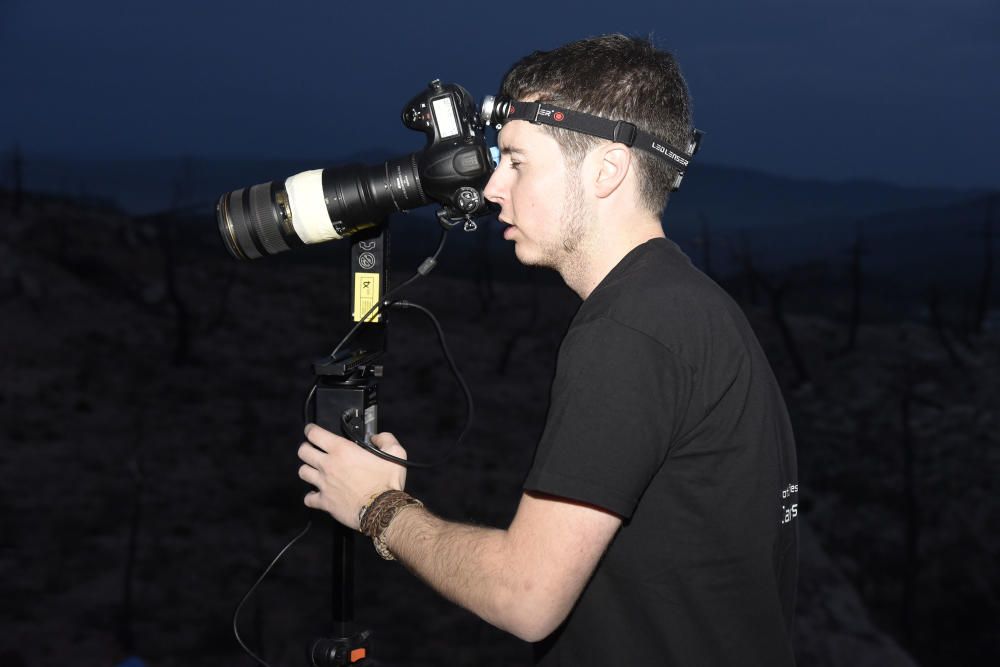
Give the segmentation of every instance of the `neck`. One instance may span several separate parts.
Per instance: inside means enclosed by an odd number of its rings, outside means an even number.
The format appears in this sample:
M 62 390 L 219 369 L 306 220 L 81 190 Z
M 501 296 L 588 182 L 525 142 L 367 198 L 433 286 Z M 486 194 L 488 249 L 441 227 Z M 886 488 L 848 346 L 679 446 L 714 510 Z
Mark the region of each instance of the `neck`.
M 630 216 L 620 216 L 608 218 L 602 221 L 596 221 L 574 255 L 559 271 L 567 286 L 585 300 L 600 283 L 628 253 L 640 245 L 655 238 L 664 238 L 664 234 L 661 222 L 658 218 L 650 214 L 636 212 Z

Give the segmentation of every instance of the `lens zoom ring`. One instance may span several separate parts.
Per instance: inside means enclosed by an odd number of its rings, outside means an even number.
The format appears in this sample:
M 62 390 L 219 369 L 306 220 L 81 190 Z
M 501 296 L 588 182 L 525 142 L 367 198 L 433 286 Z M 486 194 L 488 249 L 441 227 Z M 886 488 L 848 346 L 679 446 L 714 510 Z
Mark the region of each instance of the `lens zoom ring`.
M 250 192 L 250 214 L 257 237 L 269 255 L 290 249 L 281 235 L 280 224 L 276 207 L 271 198 L 271 183 L 266 183 L 252 186 Z

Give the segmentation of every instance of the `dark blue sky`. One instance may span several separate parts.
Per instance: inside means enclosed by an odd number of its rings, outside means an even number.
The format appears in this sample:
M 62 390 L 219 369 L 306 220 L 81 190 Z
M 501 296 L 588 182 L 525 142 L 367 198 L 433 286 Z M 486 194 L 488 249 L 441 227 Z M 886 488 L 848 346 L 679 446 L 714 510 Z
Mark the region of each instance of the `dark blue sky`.
M 397 117 L 401 106 L 433 77 L 461 83 L 477 96 L 493 92 L 508 64 L 532 50 L 603 32 L 648 34 L 679 57 L 695 101 L 696 124 L 707 132 L 702 159 L 712 163 L 752 167 L 779 174 L 834 179 L 872 178 L 907 184 L 999 187 L 1000 179 L 1000 3 L 995 0 L 779 0 L 682 2 L 383 2 L 215 0 L 165 2 L 0 0 L 0 152 L 18 141 L 25 153 L 105 157 L 143 156 L 272 157 L 315 159 L 324 163 L 348 153 L 372 148 L 404 153 L 420 148 L 423 138 L 402 128 Z

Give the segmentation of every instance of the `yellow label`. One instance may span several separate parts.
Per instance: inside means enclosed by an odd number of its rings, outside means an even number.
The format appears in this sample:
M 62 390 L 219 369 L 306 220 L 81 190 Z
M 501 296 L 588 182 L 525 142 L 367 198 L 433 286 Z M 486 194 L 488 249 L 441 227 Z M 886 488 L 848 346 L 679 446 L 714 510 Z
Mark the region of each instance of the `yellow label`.
M 354 322 L 358 322 L 381 299 L 380 286 L 380 273 L 355 273 L 354 299 L 355 309 L 353 315 Z M 380 311 L 377 310 L 367 318 L 366 322 L 380 322 Z

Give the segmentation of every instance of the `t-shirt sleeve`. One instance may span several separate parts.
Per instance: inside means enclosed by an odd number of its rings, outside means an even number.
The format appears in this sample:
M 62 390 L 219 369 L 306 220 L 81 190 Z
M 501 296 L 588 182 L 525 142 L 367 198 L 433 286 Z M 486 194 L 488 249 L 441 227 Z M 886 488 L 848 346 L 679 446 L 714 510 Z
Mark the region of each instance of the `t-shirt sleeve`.
M 691 368 L 662 344 L 645 334 L 607 318 L 599 318 L 571 328 L 560 347 L 547 421 L 524 486 L 525 490 L 559 496 L 598 506 L 628 519 L 653 476 L 663 463 L 690 401 L 693 380 Z

